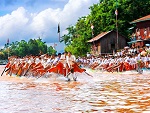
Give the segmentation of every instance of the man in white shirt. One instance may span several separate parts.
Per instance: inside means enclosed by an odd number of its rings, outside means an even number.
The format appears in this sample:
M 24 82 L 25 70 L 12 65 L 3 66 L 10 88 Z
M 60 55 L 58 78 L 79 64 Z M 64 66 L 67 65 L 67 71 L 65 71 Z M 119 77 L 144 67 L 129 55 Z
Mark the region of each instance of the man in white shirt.
M 76 60 L 76 57 L 75 56 L 70 53 L 72 52 L 68 52 L 68 55 L 66 57 L 66 61 L 70 69 L 71 67 L 72 69 L 72 66 Z
M 64 66 L 65 68 L 66 66 L 66 60 L 67 52 L 65 52 L 61 54 L 60 61 Z
M 72 66 L 75 62 L 76 61 L 76 57 L 75 56 L 70 53 L 72 52 L 68 52 L 67 57 L 66 55 L 66 60 L 67 64 L 70 69 L 71 73 L 74 73 L 74 70 L 72 69 L 73 67 Z M 77 77 L 75 76 L 73 75 L 75 74 L 72 74 L 73 80 L 74 78 L 75 82 Z M 68 81 L 70 81 L 70 77 L 69 79 L 68 76 L 71 74 L 67 72 L 67 75 Z M 68 69 L 67 70 L 68 72 Z
M 59 61 L 61 56 L 61 53 L 58 53 L 58 54 L 55 58 L 53 62 L 54 67 Z

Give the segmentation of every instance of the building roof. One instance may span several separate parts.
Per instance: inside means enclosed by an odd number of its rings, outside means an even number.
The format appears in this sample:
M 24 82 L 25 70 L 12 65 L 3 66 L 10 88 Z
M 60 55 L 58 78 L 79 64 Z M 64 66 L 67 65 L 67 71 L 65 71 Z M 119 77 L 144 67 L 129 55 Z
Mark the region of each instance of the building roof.
M 148 16 L 145 16 L 136 20 L 135 20 L 129 23 L 132 24 L 140 22 L 146 21 L 150 20 L 150 15 L 146 15 Z
M 93 42 L 98 40 L 106 35 L 112 31 L 107 31 L 109 32 L 103 32 L 98 35 L 95 37 L 89 40 L 88 42 Z

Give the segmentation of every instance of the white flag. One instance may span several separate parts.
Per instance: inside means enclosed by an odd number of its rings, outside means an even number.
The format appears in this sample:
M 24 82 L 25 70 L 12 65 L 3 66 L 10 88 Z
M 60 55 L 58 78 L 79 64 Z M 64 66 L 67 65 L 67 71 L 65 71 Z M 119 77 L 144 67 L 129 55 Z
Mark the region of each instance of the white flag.
M 116 8 L 115 13 L 115 15 L 118 15 L 118 10 Z

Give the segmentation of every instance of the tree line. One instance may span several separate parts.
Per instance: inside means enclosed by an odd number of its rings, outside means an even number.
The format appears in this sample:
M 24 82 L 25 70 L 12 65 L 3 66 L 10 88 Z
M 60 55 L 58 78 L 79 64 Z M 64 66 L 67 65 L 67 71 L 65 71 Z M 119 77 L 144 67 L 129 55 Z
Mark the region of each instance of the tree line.
M 65 50 L 71 52 L 77 56 L 85 56 L 87 52 L 90 52 L 91 45 L 87 42 L 89 40 L 95 36 L 96 36 L 102 32 L 110 31 L 112 30 L 116 30 L 116 17 L 115 12 L 117 8 L 118 13 L 117 18 L 117 25 L 119 33 L 120 33 L 129 39 L 133 31 L 133 30 L 129 28 L 134 27 L 136 26 L 132 24 L 129 23 L 132 21 L 147 15 L 149 15 L 150 9 L 150 0 L 99 0 L 99 3 L 95 4 L 94 4 L 89 8 L 90 10 L 90 14 L 86 16 L 80 17 L 77 21 L 75 25 L 71 25 L 65 29 L 69 32 L 68 33 L 62 36 L 61 42 L 63 42 L 67 45 L 66 46 Z
M 39 39 L 30 39 L 28 42 L 24 40 L 21 40 L 19 43 L 18 41 L 10 43 L 9 45 L 9 43 L 5 44 L 4 48 L 0 50 L 0 59 L 6 59 L 10 56 L 16 56 L 23 57 L 27 55 L 34 55 L 34 56 L 42 54 L 50 54 L 48 55 L 56 54 L 57 51 L 51 46 L 47 46 L 46 42 L 43 42 L 41 38 L 37 38 Z

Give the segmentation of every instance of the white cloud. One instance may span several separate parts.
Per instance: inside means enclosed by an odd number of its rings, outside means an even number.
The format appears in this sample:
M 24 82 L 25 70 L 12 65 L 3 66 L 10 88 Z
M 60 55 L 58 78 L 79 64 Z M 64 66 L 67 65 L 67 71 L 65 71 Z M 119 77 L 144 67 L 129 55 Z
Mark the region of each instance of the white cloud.
M 32 13 L 28 11 L 23 7 L 20 7 L 16 10 L 12 11 L 12 13 L 10 14 L 5 15 L 1 17 L 0 18 L 0 45 L 4 45 L 9 37 L 10 42 L 13 42 L 22 40 L 22 39 L 27 41 L 31 38 L 36 38 L 40 36 L 42 37 L 42 39 L 48 43 L 51 43 L 58 42 L 57 27 L 57 26 L 60 21 L 61 33 L 62 34 L 66 32 L 65 29 L 66 28 L 70 25 L 74 25 L 80 17 L 84 16 L 88 14 L 89 14 L 89 8 L 93 3 L 97 3 L 99 1 L 97 0 L 69 0 L 69 2 L 65 5 L 63 9 L 58 8 L 56 9 L 49 8 L 42 11 L 38 13 Z

